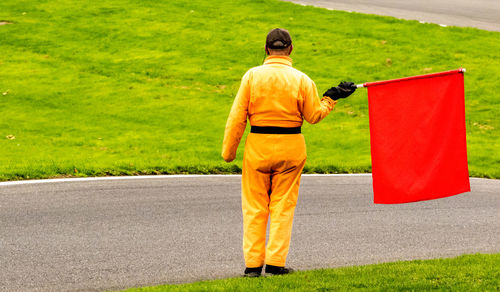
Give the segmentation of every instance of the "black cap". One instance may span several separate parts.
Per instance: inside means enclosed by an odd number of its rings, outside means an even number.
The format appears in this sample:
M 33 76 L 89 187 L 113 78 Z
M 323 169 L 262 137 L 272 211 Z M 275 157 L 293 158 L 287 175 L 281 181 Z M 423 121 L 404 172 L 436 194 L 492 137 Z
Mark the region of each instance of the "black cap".
M 266 40 L 266 46 L 271 49 L 281 49 L 288 48 L 292 43 L 291 37 L 289 33 L 286 29 L 276 28 L 275 28 L 268 33 Z

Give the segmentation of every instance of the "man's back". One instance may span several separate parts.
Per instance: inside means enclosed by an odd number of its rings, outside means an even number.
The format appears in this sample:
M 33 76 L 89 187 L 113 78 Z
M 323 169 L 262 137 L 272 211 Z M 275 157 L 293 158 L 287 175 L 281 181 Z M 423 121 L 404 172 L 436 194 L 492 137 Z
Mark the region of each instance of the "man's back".
M 301 90 L 303 79 L 308 77 L 305 74 L 291 67 L 291 59 L 284 56 L 276 56 L 270 58 L 262 65 L 249 70 L 249 75 L 250 99 L 248 109 L 248 115 L 251 125 L 256 126 L 298 127 L 302 125 L 302 113 L 300 107 L 303 97 Z
M 251 69 L 243 76 L 239 90 L 227 121 L 223 145 L 222 157 L 228 162 L 234 159 L 238 145 L 245 129 L 248 118 L 252 126 L 292 128 L 301 127 L 304 119 L 310 123 L 317 123 L 327 116 L 337 102 L 327 97 L 319 100 L 316 85 L 307 75 L 292 67 L 292 59 L 287 56 L 267 56 L 263 65 Z

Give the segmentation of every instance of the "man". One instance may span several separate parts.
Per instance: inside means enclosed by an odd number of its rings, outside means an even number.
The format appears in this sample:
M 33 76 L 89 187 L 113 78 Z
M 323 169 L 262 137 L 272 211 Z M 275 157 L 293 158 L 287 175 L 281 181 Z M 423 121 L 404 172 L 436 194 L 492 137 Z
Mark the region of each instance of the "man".
M 251 131 L 246 140 L 243 163 L 242 180 L 242 204 L 244 232 L 243 239 L 243 248 L 246 267 L 244 276 L 257 277 L 261 275 L 263 265 L 266 264 L 265 273 L 271 275 L 288 274 L 293 270 L 285 267 L 291 237 L 293 217 L 297 200 L 301 175 L 306 159 L 306 145 L 300 129 L 304 119 L 310 123 L 317 123 L 327 116 L 340 98 L 345 98 L 354 92 L 356 88 L 353 82 L 343 82 L 339 86 L 330 88 L 320 100 L 314 83 L 308 76 L 292 67 L 292 61 L 289 56 L 293 49 L 291 37 L 287 30 L 278 28 L 270 31 L 266 39 L 266 58 L 263 65 L 250 69 L 243 77 L 228 118 L 225 130 L 222 152 L 222 156 L 227 163 L 234 160 L 238 146 L 245 129 L 248 117 L 251 125 Z M 270 224 L 268 243 L 266 248 L 266 229 L 269 216 Z

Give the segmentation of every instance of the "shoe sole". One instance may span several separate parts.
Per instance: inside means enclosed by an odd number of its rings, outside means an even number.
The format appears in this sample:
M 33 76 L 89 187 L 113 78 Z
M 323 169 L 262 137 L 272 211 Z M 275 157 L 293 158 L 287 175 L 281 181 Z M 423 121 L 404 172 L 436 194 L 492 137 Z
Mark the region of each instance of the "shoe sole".
M 274 274 L 270 273 L 266 273 L 265 272 L 264 277 L 278 276 L 285 275 L 289 275 L 293 273 Z
M 261 276 L 261 274 L 244 274 L 243 277 L 248 278 L 256 278 Z

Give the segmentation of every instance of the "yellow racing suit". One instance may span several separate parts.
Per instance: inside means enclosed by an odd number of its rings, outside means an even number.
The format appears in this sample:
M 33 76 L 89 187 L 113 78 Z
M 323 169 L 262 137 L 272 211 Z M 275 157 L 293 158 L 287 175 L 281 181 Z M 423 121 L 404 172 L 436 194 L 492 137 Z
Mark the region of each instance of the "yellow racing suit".
M 243 249 L 246 267 L 260 267 L 264 265 L 285 266 L 291 237 L 293 217 L 298 195 L 301 175 L 306 159 L 306 149 L 304 137 L 301 133 L 292 134 L 272 133 L 257 133 L 251 132 L 246 139 L 242 175 L 242 206 L 244 231 L 243 238 Z M 301 126 L 304 119 L 310 123 L 317 123 L 329 114 L 337 102 L 327 97 L 319 99 L 316 85 L 307 75 L 292 67 L 292 61 L 289 57 L 272 55 L 266 58 L 263 65 L 250 69 L 243 77 L 228 118 L 223 141 L 222 156 L 227 163 L 234 159 L 248 119 L 251 126 L 262 127 L 296 128 Z M 266 230 L 269 217 L 270 225 L 268 242 L 266 247 Z

